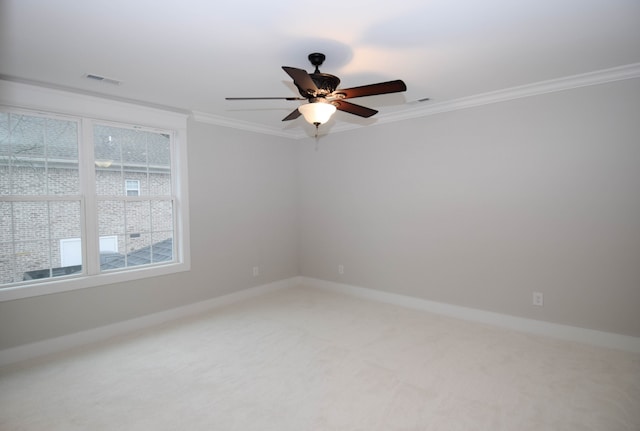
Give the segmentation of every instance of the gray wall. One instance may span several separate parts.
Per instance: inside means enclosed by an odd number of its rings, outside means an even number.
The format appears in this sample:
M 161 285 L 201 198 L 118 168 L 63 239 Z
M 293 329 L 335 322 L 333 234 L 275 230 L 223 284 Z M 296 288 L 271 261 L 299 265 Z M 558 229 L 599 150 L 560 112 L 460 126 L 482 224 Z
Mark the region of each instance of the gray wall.
M 317 152 L 313 140 L 293 141 L 192 122 L 188 123 L 192 272 L 0 303 L 0 349 L 85 330 L 203 300 L 299 274 L 480 309 L 640 337 L 640 80 L 627 81 L 588 87 L 325 136 L 321 138 Z M 543 291 L 546 305 L 539 309 L 531 306 L 531 291 Z M 262 275 L 254 279 L 250 268 L 259 264 Z M 346 273 L 339 277 L 336 265 L 344 264 Z
M 513 315 L 640 337 L 640 80 L 636 79 L 527 98 L 323 137 L 316 152 L 312 144 L 299 146 L 300 198 L 300 271 L 302 275 Z M 532 291 L 544 292 L 544 307 L 532 307 Z M 336 267 L 343 263 L 346 272 L 340 276 Z
M 188 126 L 189 144 L 188 148 L 192 271 L 185 273 L 0 303 L 0 350 L 11 347 L 93 328 L 200 301 L 254 286 L 298 275 L 297 264 L 297 231 L 295 142 L 287 140 L 191 122 Z M 260 277 L 253 277 L 252 267 L 258 265 L 261 269 Z

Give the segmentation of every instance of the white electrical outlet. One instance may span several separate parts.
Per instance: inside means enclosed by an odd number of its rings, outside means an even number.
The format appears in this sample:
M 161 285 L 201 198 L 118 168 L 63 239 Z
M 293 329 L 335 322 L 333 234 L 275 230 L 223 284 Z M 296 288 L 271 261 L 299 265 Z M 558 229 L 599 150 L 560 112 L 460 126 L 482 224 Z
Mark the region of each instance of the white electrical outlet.
M 538 306 L 543 306 L 544 301 L 542 292 L 533 292 L 533 305 Z
M 342 275 L 343 273 L 344 275 L 344 265 L 340 264 L 338 266 L 338 273 Z
M 253 276 L 256 277 L 260 275 L 260 268 L 258 266 L 254 266 L 253 269 Z

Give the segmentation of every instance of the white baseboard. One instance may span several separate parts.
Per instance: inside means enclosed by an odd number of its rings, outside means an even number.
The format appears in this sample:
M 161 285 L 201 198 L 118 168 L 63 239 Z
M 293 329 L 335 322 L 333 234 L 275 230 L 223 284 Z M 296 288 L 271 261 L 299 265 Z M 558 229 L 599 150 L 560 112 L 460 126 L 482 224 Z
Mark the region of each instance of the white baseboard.
M 192 304 L 93 329 L 7 349 L 0 351 L 0 366 L 7 365 L 97 342 L 128 333 L 197 314 L 282 289 L 295 287 L 300 285 L 332 291 L 357 297 L 435 313 L 465 320 L 488 324 L 517 331 L 632 352 L 640 354 L 640 338 L 528 319 L 432 301 L 398 294 L 306 277 L 293 277 L 287 279 L 251 288 Z
M 431 301 L 423 299 L 366 288 L 300 276 L 300 283 L 305 286 L 324 289 L 357 297 L 435 313 L 470 321 L 493 325 L 507 329 L 571 341 L 627 351 L 636 353 L 640 353 L 640 338 L 576 327 L 529 319 Z
M 155 326 L 170 321 L 194 315 L 270 292 L 300 285 L 300 276 L 287 279 L 243 290 L 211 299 L 117 323 L 63 336 L 6 349 L 0 351 L 0 366 L 7 365 L 31 359 L 108 339 L 112 337 Z

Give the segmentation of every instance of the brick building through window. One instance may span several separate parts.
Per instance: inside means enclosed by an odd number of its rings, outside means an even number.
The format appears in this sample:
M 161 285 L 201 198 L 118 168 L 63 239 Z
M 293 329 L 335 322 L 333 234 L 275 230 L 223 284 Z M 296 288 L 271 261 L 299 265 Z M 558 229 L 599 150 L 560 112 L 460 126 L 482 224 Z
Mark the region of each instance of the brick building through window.
M 93 131 L 90 164 L 80 156 L 79 145 L 88 145 L 80 139 L 78 119 L 0 111 L 0 252 L 0 286 L 29 280 L 73 274 L 83 271 L 87 259 L 99 259 L 99 271 L 112 271 L 128 267 L 173 261 L 174 215 L 171 162 L 170 134 L 122 125 L 91 123 Z M 100 254 L 92 253 L 83 242 L 89 222 L 97 228 L 98 237 L 94 242 Z

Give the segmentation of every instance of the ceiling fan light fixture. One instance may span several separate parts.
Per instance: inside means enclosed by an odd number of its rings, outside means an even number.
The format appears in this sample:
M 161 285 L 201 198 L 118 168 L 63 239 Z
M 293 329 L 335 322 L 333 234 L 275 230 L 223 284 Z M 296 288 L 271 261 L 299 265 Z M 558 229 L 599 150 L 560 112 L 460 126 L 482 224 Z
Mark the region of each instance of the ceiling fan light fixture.
M 331 117 L 335 112 L 337 108 L 332 104 L 324 102 L 310 102 L 310 103 L 299 106 L 298 109 L 305 119 L 309 123 L 317 126 L 326 123 Z

